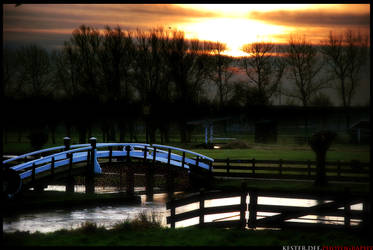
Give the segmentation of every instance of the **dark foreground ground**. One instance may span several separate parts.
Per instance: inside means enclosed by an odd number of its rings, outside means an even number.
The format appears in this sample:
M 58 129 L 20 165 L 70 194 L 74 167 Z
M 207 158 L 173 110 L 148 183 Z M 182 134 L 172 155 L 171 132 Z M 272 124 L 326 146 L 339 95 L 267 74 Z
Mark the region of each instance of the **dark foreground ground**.
M 151 223 L 137 222 L 125 222 L 117 225 L 115 229 L 107 230 L 93 225 L 87 224 L 78 229 L 72 230 L 62 230 L 51 233 L 31 233 L 25 232 L 3 233 L 3 245 L 6 246 L 287 246 L 291 245 L 314 246 L 330 246 L 365 246 L 373 244 L 372 239 L 368 236 L 361 232 L 329 230 L 265 230 L 202 228 L 194 227 L 173 229 L 160 227 Z

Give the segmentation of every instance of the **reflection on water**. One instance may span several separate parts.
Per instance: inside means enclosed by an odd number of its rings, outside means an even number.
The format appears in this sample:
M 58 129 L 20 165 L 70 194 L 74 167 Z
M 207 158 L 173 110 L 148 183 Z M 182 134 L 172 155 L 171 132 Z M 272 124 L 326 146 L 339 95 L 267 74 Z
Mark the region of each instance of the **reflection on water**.
M 166 209 L 165 202 L 166 204 L 167 194 L 154 194 L 154 200 L 147 203 L 145 195 L 141 195 L 141 204 L 131 205 L 118 205 L 110 206 L 108 205 L 82 209 L 57 209 L 53 211 L 45 212 L 34 212 L 7 218 L 3 218 L 3 232 L 25 231 L 36 232 L 51 232 L 62 229 L 71 229 L 76 228 L 87 222 L 93 222 L 100 226 L 110 229 L 116 224 L 128 220 L 132 220 L 137 217 L 139 213 L 145 213 L 150 217 L 154 217 L 160 222 L 162 226 L 170 226 L 166 224 L 166 218 L 170 213 Z M 258 197 L 258 204 L 271 204 L 304 207 L 315 206 L 318 201 L 314 200 L 292 199 L 265 197 Z M 227 198 L 208 200 L 204 203 L 206 207 L 240 204 L 240 197 L 234 197 L 232 198 Z M 205 222 L 229 220 L 234 220 L 239 218 L 239 212 L 233 212 L 216 215 L 205 215 Z M 307 222 L 317 219 L 322 222 L 324 219 L 335 220 L 331 223 L 343 223 L 343 217 L 335 217 L 327 216 L 323 217 L 311 216 L 305 216 L 298 219 L 288 220 L 290 221 Z M 176 208 L 176 214 L 200 208 L 199 207 L 199 202 Z M 198 217 L 175 223 L 177 227 L 184 227 L 200 223 Z M 99 187 L 94 191 L 98 193 L 109 192 L 117 192 L 116 188 L 105 187 L 104 189 Z M 49 186 L 46 190 L 65 191 L 65 186 Z M 257 218 L 277 214 L 273 213 L 258 212 Z M 362 204 L 351 206 L 351 210 L 362 210 Z M 84 186 L 75 187 L 75 192 L 84 192 Z M 357 224 L 360 220 L 351 220 L 352 225 Z M 135 191 L 142 191 L 145 189 L 140 187 L 135 189 Z M 246 221 L 250 214 L 246 211 Z M 249 201 L 249 196 L 246 200 Z

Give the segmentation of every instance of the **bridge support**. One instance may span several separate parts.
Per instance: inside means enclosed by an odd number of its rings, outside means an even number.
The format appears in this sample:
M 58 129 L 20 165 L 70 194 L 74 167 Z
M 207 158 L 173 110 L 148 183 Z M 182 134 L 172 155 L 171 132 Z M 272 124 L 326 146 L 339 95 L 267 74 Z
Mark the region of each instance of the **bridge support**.
M 75 180 L 74 177 L 72 177 L 72 176 L 68 178 L 66 182 L 66 192 L 69 193 L 74 193 Z
M 131 166 L 131 162 L 130 155 L 131 148 L 130 146 L 126 146 L 127 155 L 126 159 L 127 163 L 126 172 L 126 192 L 128 197 L 134 196 L 134 172 Z
M 172 198 L 174 193 L 175 187 L 174 183 L 175 173 L 173 169 L 170 164 L 171 156 L 171 149 L 169 149 L 168 152 L 167 173 L 166 178 L 166 185 L 167 193 L 169 198 Z
M 93 194 L 94 192 L 95 183 L 94 180 L 94 170 L 95 152 L 97 139 L 93 137 L 92 136 L 89 140 L 90 145 L 91 143 L 92 148 L 90 152 L 87 157 L 89 158 L 89 160 L 86 168 L 85 183 L 85 193 L 88 194 Z
M 145 185 L 146 193 L 146 200 L 149 201 L 153 201 L 154 195 L 154 171 L 153 166 L 149 164 L 146 169 L 146 187 Z
M 67 194 L 68 193 L 73 193 L 74 191 L 75 179 L 70 174 L 67 179 L 65 185 Z M 66 151 L 70 150 L 71 140 L 71 138 L 69 137 L 65 137 L 63 138 L 64 142 L 64 146 L 65 146 L 64 150 Z

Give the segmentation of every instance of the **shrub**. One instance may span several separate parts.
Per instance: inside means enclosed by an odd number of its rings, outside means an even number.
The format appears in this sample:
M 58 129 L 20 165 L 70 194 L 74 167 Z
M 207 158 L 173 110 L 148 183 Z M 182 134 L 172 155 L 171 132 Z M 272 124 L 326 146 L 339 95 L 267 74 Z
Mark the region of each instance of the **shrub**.
M 235 140 L 233 141 L 228 143 L 222 146 L 223 149 L 247 149 L 251 148 L 248 143 L 247 143 L 244 141 L 239 140 Z
M 41 149 L 48 141 L 48 133 L 44 130 L 40 129 L 42 130 L 37 130 L 31 131 L 30 135 L 28 137 L 30 140 L 31 147 L 35 150 Z

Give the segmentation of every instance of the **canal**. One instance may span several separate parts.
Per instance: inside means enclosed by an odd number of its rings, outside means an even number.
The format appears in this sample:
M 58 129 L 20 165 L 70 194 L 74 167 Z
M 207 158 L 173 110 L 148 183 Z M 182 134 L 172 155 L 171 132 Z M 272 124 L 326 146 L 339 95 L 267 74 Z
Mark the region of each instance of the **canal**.
M 148 202 L 145 195 L 141 195 L 141 203 L 132 205 L 106 205 L 87 208 L 71 209 L 58 209 L 40 212 L 36 211 L 3 218 L 3 232 L 27 231 L 32 232 L 51 232 L 63 229 L 74 229 L 87 222 L 95 223 L 108 229 L 121 222 L 134 220 L 141 214 L 146 214 L 148 218 L 152 218 L 158 222 L 163 226 L 168 226 L 165 219 L 170 214 L 166 209 L 167 193 L 154 194 L 153 202 Z M 259 197 L 258 204 L 269 204 L 297 206 L 311 206 L 316 205 L 319 201 L 315 200 L 274 198 L 266 197 Z M 305 216 L 292 221 L 313 222 L 328 223 L 343 224 L 343 217 L 334 217 L 326 216 L 322 217 L 310 216 Z M 239 204 L 241 199 L 237 197 L 220 199 L 207 200 L 204 207 Z M 240 214 L 236 212 L 216 215 L 205 215 L 205 222 L 237 219 Z M 198 223 L 200 218 L 194 218 L 176 223 L 176 227 L 184 227 Z M 176 213 L 179 213 L 199 208 L 199 203 L 193 203 L 176 209 Z M 96 189 L 95 193 L 113 192 L 117 192 L 115 188 L 106 187 L 105 189 Z M 49 186 L 44 190 L 64 191 L 65 186 Z M 85 192 L 84 186 L 75 186 L 75 192 Z M 351 206 L 351 210 L 362 210 L 362 204 Z M 268 216 L 274 213 L 258 213 L 258 218 L 264 216 Z M 352 219 L 350 224 L 355 225 L 361 221 Z M 134 191 L 142 191 L 143 188 L 139 187 Z M 248 218 L 248 211 L 245 217 Z

